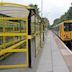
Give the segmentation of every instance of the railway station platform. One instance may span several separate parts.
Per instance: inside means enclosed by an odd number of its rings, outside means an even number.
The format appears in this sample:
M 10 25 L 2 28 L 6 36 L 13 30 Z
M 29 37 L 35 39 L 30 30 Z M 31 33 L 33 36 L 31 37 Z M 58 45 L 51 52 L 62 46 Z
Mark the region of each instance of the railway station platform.
M 0 70 L 0 72 L 72 72 L 72 61 L 71 63 L 72 59 L 72 53 L 71 52 L 64 44 L 53 32 L 48 30 L 47 33 L 47 35 L 45 37 L 45 43 L 44 47 L 43 47 L 41 52 L 38 57 L 36 61 L 38 62 L 32 67 L 34 68 L 28 69 L 30 68 L 22 69 L 24 68 L 20 69 L 8 69 Z
M 65 47 L 64 44 L 63 44 L 62 43 L 58 37 L 50 31 L 48 31 L 46 40 L 45 45 L 43 49 L 43 50 L 40 60 L 38 67 L 37 72 L 70 72 L 66 63 L 62 54 L 61 53 L 58 45 L 57 42 L 57 40 L 59 44 L 62 50 L 62 46 L 64 48 Z M 62 44 L 63 45 L 60 45 L 60 43 Z M 67 54 L 66 51 L 65 53 Z

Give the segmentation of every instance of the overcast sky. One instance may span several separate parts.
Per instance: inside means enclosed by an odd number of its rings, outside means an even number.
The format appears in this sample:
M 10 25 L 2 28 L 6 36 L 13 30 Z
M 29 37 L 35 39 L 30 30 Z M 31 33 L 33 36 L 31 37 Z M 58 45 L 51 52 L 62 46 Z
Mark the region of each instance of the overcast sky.
M 43 0 L 43 16 L 48 18 L 51 24 L 53 23 L 53 20 L 59 17 L 67 11 L 71 5 L 72 0 Z M 5 2 L 9 2 L 18 3 L 26 5 L 31 4 L 37 4 L 40 9 L 41 12 L 41 0 L 3 0 Z M 0 0 L 0 1 L 1 1 L 1 0 Z

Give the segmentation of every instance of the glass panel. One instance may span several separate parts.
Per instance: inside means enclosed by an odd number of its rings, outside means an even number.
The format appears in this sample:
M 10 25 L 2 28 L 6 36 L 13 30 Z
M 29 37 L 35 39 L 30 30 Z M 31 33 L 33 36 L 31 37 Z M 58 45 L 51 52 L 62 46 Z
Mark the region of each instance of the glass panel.
M 71 31 L 71 23 L 64 23 L 64 31 Z
M 21 32 L 26 32 L 26 21 L 21 21 L 20 25 L 21 23 Z
M 37 35 L 36 38 L 36 47 L 37 49 L 40 45 L 40 35 Z
M 3 29 L 0 25 L 0 32 L 3 32 Z
M 32 22 L 31 25 L 31 30 L 32 34 L 35 33 L 35 22 Z
M 39 32 L 40 30 L 40 25 L 36 24 L 36 32 Z
M 3 65 L 11 65 L 22 64 L 26 64 L 26 53 L 22 53 L 18 52 L 16 53 L 7 53 L 1 56 L 0 57 L 0 66 Z
M 17 47 L 20 49 L 24 48 L 25 50 L 26 46 L 26 42 Z
M 2 45 L 3 41 L 3 37 L 1 35 L 0 37 L 0 45 Z
M 72 23 L 70 23 L 70 31 L 72 31 Z
M 9 21 L 0 21 L 0 32 L 26 32 L 26 21 L 19 21 L 15 20 L 11 20 Z
M 26 37 L 24 36 L 10 36 L 4 37 L 0 36 L 0 50 L 3 49 L 7 48 L 16 44 L 23 40 L 26 40 Z M 23 46 L 22 44 L 21 48 L 26 48 L 25 44 L 27 43 L 22 43 L 25 45 Z M 20 47 L 19 46 L 19 48 L 20 48 Z

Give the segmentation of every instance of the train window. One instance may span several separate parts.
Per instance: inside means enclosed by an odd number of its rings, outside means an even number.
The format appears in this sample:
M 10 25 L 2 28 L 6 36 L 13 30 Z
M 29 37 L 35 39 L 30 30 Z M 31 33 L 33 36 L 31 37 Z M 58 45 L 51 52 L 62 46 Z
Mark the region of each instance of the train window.
M 70 23 L 70 31 L 72 31 L 72 23 Z
M 68 23 L 64 23 L 64 31 L 70 31 L 70 24 Z
M 69 23 L 64 23 L 64 31 L 72 31 L 72 23 L 71 22 Z

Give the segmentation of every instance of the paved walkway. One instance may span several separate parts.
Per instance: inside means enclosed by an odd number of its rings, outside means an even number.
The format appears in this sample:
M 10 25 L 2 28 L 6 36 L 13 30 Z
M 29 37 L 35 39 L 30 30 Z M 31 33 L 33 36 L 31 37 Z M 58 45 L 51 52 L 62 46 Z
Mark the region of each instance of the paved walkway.
M 48 31 L 45 45 L 43 51 L 43 53 L 42 53 L 38 67 L 37 72 L 69 72 L 68 68 L 63 58 L 63 57 L 60 52 L 58 47 L 54 39 L 53 34 L 51 31 Z

